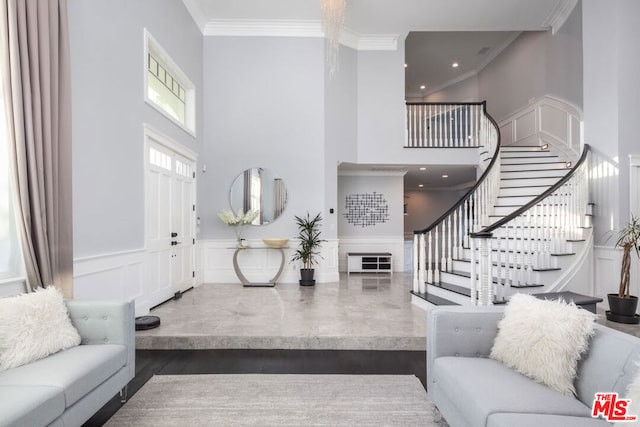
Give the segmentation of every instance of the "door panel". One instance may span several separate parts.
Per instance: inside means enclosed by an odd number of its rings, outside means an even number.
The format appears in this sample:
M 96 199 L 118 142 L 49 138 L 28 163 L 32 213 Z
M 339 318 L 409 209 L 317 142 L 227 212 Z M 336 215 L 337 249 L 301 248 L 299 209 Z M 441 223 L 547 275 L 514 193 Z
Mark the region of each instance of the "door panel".
M 186 290 L 193 285 L 195 222 L 194 202 L 195 196 L 194 162 L 174 152 L 147 136 L 148 140 L 147 149 L 146 210 L 146 243 L 149 257 L 148 274 L 148 281 L 145 287 L 145 293 L 151 307 L 170 299 L 177 292 Z

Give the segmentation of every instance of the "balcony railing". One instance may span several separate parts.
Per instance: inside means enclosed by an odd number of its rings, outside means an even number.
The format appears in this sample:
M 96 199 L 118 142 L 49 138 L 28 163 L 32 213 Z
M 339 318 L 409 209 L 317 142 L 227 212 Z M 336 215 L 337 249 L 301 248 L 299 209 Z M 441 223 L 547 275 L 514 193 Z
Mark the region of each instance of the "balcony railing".
M 483 172 L 479 180 L 455 205 L 428 227 L 414 232 L 414 270 L 413 292 L 425 294 L 426 290 L 426 283 L 439 283 L 441 271 L 451 271 L 453 260 L 461 256 L 463 249 L 469 247 L 471 234 L 479 231 L 485 226 L 489 225 L 489 214 L 499 192 L 500 178 L 500 165 L 499 161 L 500 139 L 497 123 L 486 113 L 486 102 L 478 104 L 436 104 L 446 108 L 450 115 L 452 111 L 465 111 L 465 125 L 456 129 L 465 129 L 464 139 L 474 146 L 482 147 L 482 152 L 487 154 L 487 162 L 480 162 L 480 167 Z M 456 136 L 453 143 L 456 144 L 463 141 Z M 425 104 L 411 104 L 421 107 L 423 112 Z M 437 109 L 440 115 L 445 109 Z M 461 113 L 454 117 L 463 117 Z M 450 146 L 442 143 L 443 147 Z M 436 141 L 441 141 L 439 136 Z M 446 121 L 456 122 L 450 119 Z
M 486 104 L 482 103 L 406 103 L 406 136 L 405 147 L 418 148 L 443 148 L 466 147 L 477 147 L 483 145 L 483 120 Z

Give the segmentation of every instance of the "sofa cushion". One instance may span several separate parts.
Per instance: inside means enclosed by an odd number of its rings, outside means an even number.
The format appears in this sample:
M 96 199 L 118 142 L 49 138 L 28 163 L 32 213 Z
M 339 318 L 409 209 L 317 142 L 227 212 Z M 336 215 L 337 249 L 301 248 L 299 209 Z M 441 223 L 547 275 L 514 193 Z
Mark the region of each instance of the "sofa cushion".
M 104 345 L 81 345 L 50 356 L 44 359 L 6 371 L 0 374 L 0 385 L 39 385 L 57 387 L 64 389 L 65 407 L 69 407 L 81 398 L 114 374 L 126 364 L 126 350 L 124 346 L 106 344 Z
M 457 408 L 467 421 L 468 425 L 484 425 L 490 414 L 502 412 L 511 412 L 541 414 L 554 414 L 572 416 L 590 416 L 590 408 L 574 398 L 562 394 L 534 381 L 494 360 L 487 358 L 451 357 L 438 357 L 433 364 L 433 379 L 441 391 L 450 400 L 457 403 Z
M 587 405 L 591 405 L 597 392 L 616 392 L 621 396 L 627 396 L 627 389 L 639 369 L 637 364 L 640 360 L 640 342 L 637 337 L 600 325 L 595 325 L 595 332 L 588 350 L 583 356 L 578 365 L 578 375 L 575 382 L 578 398 Z
M 589 417 L 580 417 L 557 415 L 518 413 L 496 413 L 490 415 L 487 423 L 487 427 L 538 427 L 542 426 L 547 427 L 610 427 L 609 423 L 603 420 Z
M 0 299 L 0 364 L 0 372 L 12 368 L 40 359 L 64 349 L 80 344 L 80 335 L 71 322 L 61 293 L 55 287 L 48 287 L 31 293 Z
M 498 325 L 499 330 L 494 342 L 490 357 L 523 374 L 568 396 L 574 396 L 576 392 L 573 382 L 576 375 L 578 361 L 582 353 L 587 350 L 590 338 L 593 334 L 595 315 L 588 311 L 561 300 L 557 301 L 542 300 L 527 294 L 515 294 L 511 299 L 505 310 L 504 316 Z
M 63 413 L 65 406 L 63 390 L 58 387 L 34 385 L 15 386 L 17 385 L 5 386 L 0 385 L 0 426 L 25 427 L 29 427 L 43 425 L 49 425 Z

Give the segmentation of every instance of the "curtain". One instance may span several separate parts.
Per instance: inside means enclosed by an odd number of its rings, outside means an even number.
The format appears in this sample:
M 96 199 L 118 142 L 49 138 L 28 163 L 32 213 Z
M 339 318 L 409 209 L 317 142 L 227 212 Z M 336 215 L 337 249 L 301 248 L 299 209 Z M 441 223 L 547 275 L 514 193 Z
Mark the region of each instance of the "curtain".
M 71 101 L 69 44 L 66 0 L 5 0 L 0 7 L 0 53 L 9 136 L 10 158 L 17 187 L 17 214 L 28 282 L 31 289 L 52 285 L 60 289 L 67 298 L 72 297 L 73 287 L 71 176 Z

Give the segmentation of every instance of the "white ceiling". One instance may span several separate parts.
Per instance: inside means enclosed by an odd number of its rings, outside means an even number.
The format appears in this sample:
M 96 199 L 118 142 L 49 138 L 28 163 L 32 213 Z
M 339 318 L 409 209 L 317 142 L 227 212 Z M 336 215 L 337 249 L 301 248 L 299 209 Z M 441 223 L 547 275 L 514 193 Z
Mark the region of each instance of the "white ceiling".
M 403 40 L 411 32 L 417 32 L 407 39 L 406 93 L 410 96 L 421 96 L 450 84 L 480 70 L 522 31 L 555 30 L 562 25 L 579 0 L 347 0 L 342 43 L 354 48 L 379 46 L 384 49 L 395 48 L 398 39 Z M 321 37 L 320 22 L 321 15 L 320 0 L 182 0 L 204 35 L 255 35 Z M 400 168 L 405 170 L 405 191 L 417 189 L 418 183 L 425 183 L 425 189 L 460 187 L 475 179 L 475 168 L 459 166 L 430 166 L 426 172 L 419 171 L 419 165 L 408 165 Z M 354 165 L 342 164 L 340 170 L 346 173 L 383 172 L 384 165 Z M 461 66 L 452 72 L 451 64 L 455 59 Z M 478 51 L 486 47 L 490 49 L 484 54 L 479 56 Z M 418 88 L 421 84 L 427 84 L 426 92 Z M 443 180 L 441 174 L 449 174 L 449 179 Z

